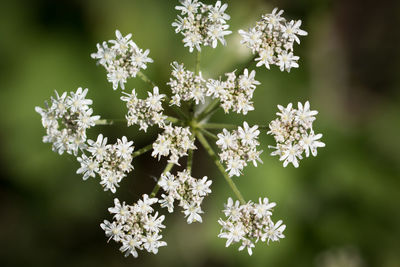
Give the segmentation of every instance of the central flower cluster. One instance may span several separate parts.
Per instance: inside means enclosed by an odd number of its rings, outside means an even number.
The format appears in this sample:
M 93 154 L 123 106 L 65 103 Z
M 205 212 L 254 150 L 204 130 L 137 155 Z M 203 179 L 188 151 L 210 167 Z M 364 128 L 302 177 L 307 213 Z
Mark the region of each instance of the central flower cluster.
M 213 182 L 211 180 L 207 180 L 207 176 L 205 176 L 201 179 L 197 179 L 191 176 L 188 170 L 182 172 L 178 172 L 176 176 L 168 172 L 164 174 L 162 174 L 158 183 L 167 194 L 162 194 L 162 198 L 160 201 L 162 207 L 167 207 L 170 214 L 174 209 L 174 200 L 178 201 L 180 206 L 184 209 L 183 213 L 184 213 L 188 223 L 196 222 L 203 222 L 200 214 L 204 212 L 201 209 L 201 205 L 205 196 L 211 193 L 210 186 Z

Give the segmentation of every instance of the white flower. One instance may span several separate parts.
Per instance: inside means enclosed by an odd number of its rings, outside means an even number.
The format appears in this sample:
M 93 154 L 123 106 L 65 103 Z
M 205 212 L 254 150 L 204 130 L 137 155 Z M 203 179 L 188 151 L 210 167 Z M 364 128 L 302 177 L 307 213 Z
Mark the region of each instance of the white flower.
M 118 242 L 119 241 L 121 240 L 122 232 L 122 226 L 118 224 L 115 222 L 110 223 L 109 221 L 105 220 L 104 221 L 101 225 L 100 223 L 101 228 L 105 231 L 106 236 L 109 237 L 108 241 L 111 239 L 113 239 Z
M 104 188 L 105 191 L 109 190 L 115 194 L 116 189 L 121 181 L 133 168 L 131 164 L 132 158 L 132 154 L 134 147 L 132 146 L 133 142 L 128 140 L 125 136 L 121 139 L 117 139 L 117 143 L 112 145 L 107 145 L 107 138 L 104 138 L 101 133 L 97 138 L 96 142 L 92 140 L 87 141 L 88 145 L 89 145 L 87 149 L 91 154 L 90 158 L 84 155 L 77 160 L 81 163 L 81 167 L 76 173 L 84 173 L 83 179 L 85 180 L 90 176 L 95 177 L 95 173 L 99 174 L 101 180 L 100 183 Z
M 98 59 L 98 63 L 102 65 L 107 70 L 107 80 L 113 84 L 113 89 L 116 90 L 120 87 L 123 91 L 128 78 L 135 77 L 140 70 L 147 68 L 147 63 L 153 63 L 152 59 L 148 57 L 150 51 L 148 49 L 144 51 L 141 49 L 131 40 L 132 34 L 129 34 L 125 36 L 122 35 L 119 30 L 116 30 L 116 40 L 109 40 L 108 43 L 112 45 L 109 49 L 107 42 L 103 42 L 101 45 L 97 44 L 98 53 L 91 53 L 91 58 Z
M 99 166 L 98 162 L 92 158 L 88 158 L 85 154 L 82 154 L 82 156 L 77 158 L 78 162 L 80 162 L 81 166 L 77 171 L 76 173 L 78 174 L 82 174 L 83 172 L 83 180 L 87 180 L 90 177 L 95 177 L 95 173 L 98 172 Z
M 170 155 L 169 162 L 179 165 L 178 161 L 180 157 L 187 155 L 187 151 L 190 149 L 196 149 L 192 135 L 188 127 L 185 128 L 177 126 L 169 125 L 165 127 L 165 131 L 161 134 L 159 134 L 157 140 L 153 144 L 153 149 L 152 156 L 160 158 L 162 156 L 166 156 Z
M 239 30 L 239 34 L 243 37 L 241 43 L 250 48 L 253 54 L 259 54 L 255 59 L 259 63 L 255 66 L 259 67 L 264 65 L 268 69 L 270 69 L 270 65 L 275 65 L 279 66 L 281 71 L 286 71 L 290 72 L 291 68 L 298 68 L 298 56 L 293 55 L 293 50 L 294 42 L 300 43 L 298 36 L 304 36 L 308 33 L 300 29 L 301 24 L 301 20 L 286 22 L 285 18 L 281 17 L 283 10 L 278 11 L 276 7 L 270 14 L 263 15 L 261 20 L 253 27 L 247 31 Z
M 233 243 L 237 243 L 241 242 L 241 245 L 238 250 L 240 251 L 247 247 L 248 254 L 252 256 L 252 250 L 255 246 L 253 240 L 256 244 L 260 239 L 262 242 L 277 241 L 284 237 L 283 232 L 285 229 L 285 225 L 282 225 L 282 221 L 278 221 L 275 225 L 271 220 L 272 210 L 276 203 L 270 203 L 267 198 L 259 199 L 259 203 L 254 203 L 251 201 L 241 205 L 237 200 L 234 204 L 232 199 L 228 198 L 227 204 L 225 204 L 225 208 L 223 211 L 226 217 L 226 220 L 219 219 L 218 222 L 222 227 L 218 237 L 226 239 L 226 247 L 230 246 Z
M 184 213 L 186 218 L 187 216 L 187 220 L 188 224 L 190 224 L 194 222 L 202 222 L 202 219 L 200 215 L 203 212 L 200 207 L 196 204 L 192 204 L 188 205 L 185 205 L 184 208 Z
M 263 242 L 264 242 L 266 239 L 268 244 L 269 242 L 270 241 L 279 241 L 279 239 L 281 239 L 285 237 L 283 233 L 283 232 L 286 228 L 286 225 L 282 224 L 282 221 L 280 220 L 275 224 L 271 221 L 269 224 L 267 229 L 263 236 L 261 238 Z
M 310 110 L 310 105 L 307 100 L 304 105 L 299 102 L 298 105 L 298 109 L 293 109 L 292 103 L 290 103 L 285 107 L 278 105 L 279 112 L 275 113 L 280 117 L 272 121 L 269 125 L 270 130 L 267 132 L 275 137 L 276 146 L 268 146 L 276 150 L 271 153 L 271 155 L 278 155 L 283 163 L 284 168 L 291 162 L 296 168 L 299 166 L 299 160 L 303 158 L 302 155 L 304 151 L 306 157 L 309 157 L 310 151 L 313 156 L 317 156 L 317 147 L 325 147 L 324 143 L 320 141 L 322 134 L 314 134 L 312 125 L 316 118 L 315 117 L 318 113 L 318 111 Z
M 105 231 L 106 236 L 122 244 L 120 250 L 126 257 L 130 255 L 134 257 L 138 257 L 137 250 L 141 250 L 145 249 L 149 252 L 156 254 L 158 253 L 158 248 L 162 246 L 167 246 L 166 242 L 160 240 L 162 237 L 160 233 L 165 226 L 162 223 L 165 219 L 164 215 L 158 216 L 158 212 L 151 214 L 153 211 L 152 205 L 158 202 L 158 198 L 149 198 L 148 195 L 143 195 L 143 198 L 131 206 L 124 203 L 121 205 L 119 199 L 114 199 L 115 207 L 109 209 L 110 213 L 114 214 L 112 223 L 106 220 L 101 224 L 101 228 Z
M 257 146 L 259 145 L 258 138 L 259 133 L 258 126 L 249 127 L 248 123 L 244 122 L 242 127 L 239 126 L 237 130 L 230 132 L 223 128 L 223 133 L 217 134 L 218 140 L 216 143 L 222 151 L 219 155 L 222 162 L 225 162 L 227 165 L 226 171 L 230 177 L 235 176 L 240 176 L 242 171 L 245 166 L 247 166 L 247 162 L 253 162 L 254 166 L 257 166 L 257 161 L 262 162 L 259 156 L 263 152 L 257 150 Z
M 282 54 L 278 55 L 278 60 L 277 64 L 280 68 L 281 71 L 287 70 L 289 73 L 291 68 L 298 68 L 299 66 L 297 62 L 297 61 L 299 58 L 298 56 L 294 56 L 292 52 L 287 53 L 286 51 L 283 51 Z
M 218 40 L 225 46 L 226 44 L 225 36 L 231 34 L 232 32 L 228 30 L 229 26 L 226 22 L 231 17 L 225 13 L 228 6 L 226 3 L 222 5 L 220 1 L 216 2 L 215 6 L 205 4 L 196 0 L 180 0 L 182 6 L 176 6 L 175 9 L 181 11 L 181 16 L 178 15 L 176 20 L 172 24 L 176 33 L 181 33 L 183 36 L 184 47 L 188 47 L 190 52 L 192 52 L 196 49 L 201 52 L 201 46 L 210 46 L 216 49 Z
M 205 176 L 201 179 L 196 179 L 190 175 L 189 171 L 185 170 L 181 172 L 178 172 L 176 176 L 168 172 L 161 175 L 158 185 L 167 193 L 162 195 L 162 200 L 158 200 L 162 207 L 167 207 L 169 212 L 172 212 L 174 208 L 173 204 L 176 199 L 179 206 L 181 206 L 189 224 L 193 222 L 202 222 L 202 219 L 200 215 L 202 212 L 201 207 L 204 197 L 211 193 L 210 185 L 213 183 Z
M 124 159 L 128 159 L 130 158 L 133 151 L 134 150 L 133 141 L 129 141 L 129 143 L 127 139 L 124 135 L 121 140 L 119 138 L 115 148 L 117 157 L 120 157 Z
M 315 134 L 311 130 L 310 134 L 304 134 L 302 137 L 302 138 L 299 143 L 302 148 L 304 149 L 306 157 L 309 157 L 310 151 L 313 156 L 317 156 L 317 148 L 320 147 L 325 147 L 325 144 L 318 139 L 322 138 L 322 134 L 313 135 Z
M 100 116 L 92 116 L 93 110 L 89 107 L 92 103 L 92 100 L 86 98 L 88 89 L 77 88 L 76 92 L 71 92 L 68 95 L 66 91 L 60 95 L 56 92 L 56 97 L 51 99 L 51 105 L 46 104 L 46 108 L 35 107 L 35 111 L 41 115 L 42 119 L 42 125 L 46 130 L 46 134 L 43 138 L 43 142 L 48 143 L 52 143 L 52 150 L 62 155 L 65 151 L 70 154 L 77 156 L 79 151 L 86 149 L 86 130 L 94 126 L 96 121 L 100 119 Z M 93 176 L 90 172 L 88 175 Z
M 137 238 L 130 235 L 126 235 L 122 241 L 121 239 L 122 245 L 120 248 L 120 250 L 123 254 L 124 252 L 124 256 L 127 257 L 130 255 L 131 255 L 136 258 L 138 257 L 138 252 L 137 254 L 136 248 L 140 249 L 141 248 L 142 240 Z
M 156 254 L 158 253 L 158 248 L 162 246 L 166 246 L 167 244 L 167 243 L 163 241 L 158 241 L 163 237 L 157 233 L 152 233 L 154 234 L 149 234 L 143 237 L 142 240 L 143 243 L 142 244 L 143 248 L 147 250 L 149 252 Z
M 97 138 L 96 142 L 90 139 L 87 141 L 89 146 L 87 149 L 97 160 L 102 161 L 106 154 L 107 150 L 107 148 L 108 150 L 110 145 L 107 145 L 107 137 L 104 138 L 102 134 L 99 134 Z

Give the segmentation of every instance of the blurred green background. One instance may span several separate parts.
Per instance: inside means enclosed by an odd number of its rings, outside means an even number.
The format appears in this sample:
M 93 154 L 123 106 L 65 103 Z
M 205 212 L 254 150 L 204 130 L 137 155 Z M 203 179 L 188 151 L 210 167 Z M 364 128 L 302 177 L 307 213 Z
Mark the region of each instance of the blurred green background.
M 269 156 L 268 144 L 273 144 L 273 139 L 264 132 L 260 135 L 264 164 L 257 168 L 247 166 L 242 177 L 235 179 L 245 198 L 254 200 L 266 196 L 277 203 L 273 220 L 283 219 L 287 227 L 284 240 L 269 245 L 258 243 L 251 258 L 246 252 L 237 252 L 237 246 L 225 248 L 225 241 L 216 237 L 219 232 L 218 219 L 226 199 L 233 194 L 202 149 L 194 154 L 194 176 L 211 176 L 213 193 L 203 203 L 204 223 L 187 225 L 180 211 L 167 216 L 163 235 L 168 244 L 155 255 L 142 252 L 138 259 L 123 257 L 114 241 L 108 244 L 99 223 L 110 217 L 107 211 L 115 196 L 129 203 L 137 200 L 143 193 L 150 192 L 154 184 L 153 176 L 158 176 L 164 166 L 148 154 L 133 160 L 135 169 L 122 183 L 116 195 L 101 190 L 98 177 L 84 182 L 75 172 L 79 164 L 71 157 L 52 152 L 49 144 L 41 143 L 44 134 L 39 115 L 33 111 L 52 95 L 54 90 L 71 91 L 80 86 L 89 88 L 88 97 L 94 100 L 93 110 L 104 118 L 123 118 L 127 107 L 119 100 L 120 92 L 112 90 L 103 68 L 96 65 L 89 55 L 96 50 L 96 43 L 114 38 L 115 28 L 124 34 L 133 33 L 133 40 L 142 48 L 148 48 L 155 62 L 149 65 L 146 74 L 164 87 L 170 75 L 170 63 L 176 59 L 191 68 L 196 57 L 183 47 L 182 39 L 170 26 L 177 14 L 174 7 L 178 1 L 154 0 L 105 1 L 93 0 L 46 0 L 34 1 L 12 0 L 0 2 L 0 101 L 2 112 L 0 119 L 0 162 L 1 166 L 0 195 L 1 210 L 0 229 L 0 266 L 291 266 L 352 267 L 365 266 L 400 267 L 400 126 L 399 1 L 327 0 L 228 1 L 232 34 L 227 39 L 229 46 L 203 49 L 201 67 L 205 77 L 213 77 L 242 65 L 250 58 L 248 51 L 240 47 L 238 30 L 250 26 L 264 13 L 269 13 L 275 6 L 284 9 L 286 18 L 303 20 L 303 28 L 309 33 L 295 49 L 295 53 L 301 57 L 299 69 L 293 69 L 290 74 L 281 72 L 275 66 L 271 71 L 257 67 L 257 79 L 262 83 L 255 92 L 255 110 L 246 116 L 225 115 L 220 111 L 213 121 L 266 124 L 275 118 L 276 104 L 310 100 L 312 108 L 319 111 L 314 129 L 324 134 L 323 140 L 328 146 L 319 150 L 318 157 L 303 159 L 298 169 L 291 167 L 283 168 L 278 158 Z M 139 149 L 155 139 L 156 131 L 144 134 L 135 127 L 100 126 L 89 131 L 88 136 L 94 139 L 100 131 L 112 140 L 125 134 Z M 138 79 L 131 79 L 127 85 L 144 93 L 150 87 Z

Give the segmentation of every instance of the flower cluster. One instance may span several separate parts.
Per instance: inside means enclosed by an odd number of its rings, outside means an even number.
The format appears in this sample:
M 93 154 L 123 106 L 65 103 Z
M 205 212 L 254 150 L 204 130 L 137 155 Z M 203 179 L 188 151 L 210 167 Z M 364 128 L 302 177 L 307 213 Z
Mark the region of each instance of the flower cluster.
M 227 29 L 230 27 L 225 22 L 230 19 L 230 16 L 225 13 L 225 11 L 228 5 L 226 4 L 221 5 L 220 1 L 216 2 L 215 6 L 211 5 L 207 5 L 197 0 L 180 0 L 182 6 L 176 6 L 175 8 L 181 11 L 182 18 L 180 15 L 172 24 L 176 33 L 181 33 L 184 37 L 183 41 L 185 47 L 189 47 L 189 51 L 192 53 L 195 47 L 199 52 L 201 49 L 201 45 L 216 47 L 219 40 L 221 44 L 226 45 L 224 36 L 233 33 Z
M 232 243 L 236 243 L 241 242 L 241 246 L 239 248 L 239 252 L 246 247 L 250 256 L 252 254 L 252 250 L 255 246 L 254 242 L 256 243 L 260 240 L 263 242 L 276 241 L 285 237 L 282 232 L 285 230 L 286 226 L 282 224 L 281 220 L 275 223 L 271 220 L 272 212 L 272 208 L 277 205 L 273 202 L 269 202 L 268 198 L 259 199 L 259 203 L 254 203 L 251 201 L 241 206 L 239 201 L 234 202 L 230 197 L 223 212 L 227 218 L 226 220 L 219 219 L 219 223 L 222 227 L 218 237 L 227 239 L 226 244 L 227 248 Z
M 258 61 L 257 67 L 264 65 L 269 69 L 271 65 L 278 65 L 281 71 L 287 70 L 289 73 L 291 68 L 298 68 L 298 62 L 299 57 L 293 55 L 293 46 L 295 41 L 300 45 L 300 40 L 298 36 L 303 36 L 308 35 L 306 31 L 300 29 L 301 24 L 301 20 L 287 22 L 285 18 L 280 16 L 283 14 L 283 10 L 278 11 L 276 7 L 270 14 L 263 15 L 261 20 L 256 23 L 256 26 L 251 28 L 247 31 L 239 30 L 239 32 L 242 36 L 242 43 L 252 50 L 253 54 L 257 53 L 259 57 L 254 60 Z
M 285 107 L 278 105 L 279 112 L 275 113 L 280 117 L 270 122 L 268 134 L 273 135 L 276 141 L 276 146 L 268 146 L 271 148 L 277 149 L 270 154 L 280 156 L 280 161 L 284 161 L 282 166 L 286 167 L 290 162 L 297 168 L 299 165 L 299 161 L 302 157 L 303 151 L 306 157 L 309 157 L 310 151 L 313 156 L 317 156 L 317 147 L 325 147 L 325 144 L 319 140 L 322 136 L 322 134 L 314 134 L 312 125 L 318 112 L 314 110 L 310 110 L 310 105 L 308 101 L 304 105 L 298 101 L 298 109 L 292 108 L 292 103 L 289 103 L 287 107 Z
M 164 215 L 158 216 L 158 211 L 153 215 L 153 210 L 152 205 L 158 202 L 158 198 L 150 198 L 145 193 L 143 196 L 143 200 L 140 200 L 132 206 L 121 203 L 116 197 L 114 200 L 115 206 L 108 209 L 111 214 L 114 214 L 112 223 L 106 220 L 100 225 L 105 232 L 106 236 L 113 240 L 122 244 L 120 250 L 126 257 L 130 255 L 134 257 L 138 257 L 137 250 L 141 250 L 145 249 L 149 252 L 156 254 L 158 253 L 158 248 L 168 244 L 164 241 L 159 240 L 162 238 L 161 229 L 166 227 L 162 223 L 165 217 Z
M 123 93 L 126 95 L 121 97 L 121 100 L 127 102 L 128 113 L 126 116 L 127 121 L 129 126 L 136 124 L 140 126 L 140 129 L 146 132 L 148 127 L 156 124 L 161 128 L 165 127 L 165 120 L 168 116 L 163 115 L 162 99 L 166 96 L 163 94 L 159 94 L 159 90 L 157 86 L 153 88 L 153 93 L 148 92 L 148 98 L 144 99 L 138 99 L 134 88 L 131 94 Z
M 86 130 L 95 125 L 95 122 L 100 119 L 100 116 L 92 116 L 93 111 L 90 107 L 92 100 L 86 99 L 87 89 L 78 88 L 76 92 L 70 92 L 69 96 L 65 91 L 61 96 L 55 91 L 56 96 L 55 98 L 51 97 L 51 103 L 50 108 L 45 101 L 46 108 L 35 107 L 36 112 L 40 114 L 42 118 L 42 125 L 46 130 L 46 134 L 43 138 L 43 143 L 52 143 L 52 150 L 61 154 L 65 151 L 70 154 L 77 155 L 79 150 L 85 149 L 87 136 L 86 135 Z
M 153 144 L 153 148 L 152 157 L 158 157 L 159 161 L 161 156 L 166 156 L 170 155 L 168 162 L 173 163 L 179 165 L 178 161 L 180 157 L 187 155 L 187 151 L 191 149 L 196 149 L 194 143 L 194 139 L 191 132 L 188 127 L 173 126 L 170 124 L 165 126 L 165 130 L 163 133 L 159 134 L 157 140 Z
M 129 77 L 136 77 L 137 73 L 142 69 L 147 69 L 147 63 L 153 63 L 152 59 L 148 57 L 149 51 L 148 49 L 144 51 L 137 46 L 131 39 L 132 34 L 129 34 L 124 37 L 119 30 L 116 30 L 116 40 L 109 40 L 108 43 L 104 41 L 102 44 L 97 44 L 97 52 L 91 54 L 91 57 L 98 60 L 98 63 L 104 67 L 108 73 L 107 76 L 108 81 L 113 84 L 113 89 L 116 90 L 119 86 L 124 89 L 124 85 Z
M 133 141 L 128 142 L 124 135 L 121 139 L 117 139 L 117 143 L 113 144 L 114 145 L 107 144 L 107 138 L 103 138 L 103 134 L 99 134 L 96 141 L 88 140 L 88 146 L 87 151 L 91 153 L 89 157 L 84 154 L 77 158 L 81 165 L 81 166 L 77 171 L 78 174 L 83 174 L 84 181 L 90 177 L 95 177 L 97 173 L 100 176 L 101 180 L 100 184 L 103 186 L 105 191 L 109 190 L 114 194 L 121 181 L 133 168 L 131 164 L 132 160 L 132 153 L 134 149 Z
M 220 99 L 221 106 L 227 114 L 231 108 L 234 112 L 241 113 L 246 115 L 248 111 L 254 110 L 253 103 L 251 100 L 256 86 L 261 83 L 254 79 L 256 74 L 254 70 L 249 73 L 248 69 L 245 69 L 242 75 L 236 76 L 235 72 L 224 74 L 227 76 L 227 80 L 225 81 L 209 79 L 207 83 L 207 95 L 216 98 Z
M 202 78 L 201 73 L 197 75 L 193 72 L 185 69 L 184 65 L 173 62 L 171 65 L 173 69 L 171 75 L 173 76 L 167 84 L 171 87 L 172 93 L 173 95 L 171 101 L 172 105 L 180 106 L 182 100 L 187 101 L 194 100 L 196 104 L 204 103 L 204 98 L 206 93 L 205 80 Z
M 231 132 L 223 128 L 223 132 L 218 134 L 218 140 L 216 143 L 222 151 L 219 155 L 222 162 L 226 162 L 227 168 L 226 170 L 231 178 L 233 175 L 240 176 L 241 172 L 248 162 L 252 161 L 255 167 L 257 165 L 257 161 L 262 162 L 260 158 L 262 151 L 257 151 L 257 147 L 259 144 L 258 140 L 258 136 L 260 132 L 257 125 L 250 128 L 246 121 L 243 124 L 243 128 L 239 126 L 238 129 Z
M 179 206 L 183 208 L 183 212 L 187 218 L 187 222 L 190 224 L 193 222 L 202 222 L 202 217 L 199 215 L 204 212 L 201 209 L 201 205 L 205 196 L 211 193 L 210 186 L 213 182 L 211 180 L 207 180 L 207 175 L 200 179 L 193 178 L 188 170 L 184 170 L 186 171 L 178 172 L 176 176 L 168 172 L 161 175 L 158 185 L 168 194 L 166 196 L 164 193 L 159 201 L 162 207 L 166 207 L 170 213 L 174 211 L 174 200 L 179 201 Z

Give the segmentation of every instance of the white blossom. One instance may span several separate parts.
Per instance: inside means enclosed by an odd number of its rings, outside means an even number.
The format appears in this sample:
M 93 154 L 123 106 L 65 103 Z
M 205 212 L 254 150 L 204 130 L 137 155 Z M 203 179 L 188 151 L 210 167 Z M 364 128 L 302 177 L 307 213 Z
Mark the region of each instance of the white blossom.
M 42 119 L 42 124 L 46 131 L 46 136 L 43 137 L 43 142 L 48 143 L 52 143 L 52 150 L 61 154 L 63 154 L 65 150 L 68 154 L 78 155 L 79 150 L 84 150 L 86 147 L 86 130 L 94 126 L 96 121 L 100 119 L 100 116 L 92 116 L 93 111 L 90 107 L 92 100 L 86 99 L 86 95 L 89 89 L 83 89 L 79 87 L 76 92 L 64 93 L 60 95 L 55 91 L 56 96 L 55 98 L 51 97 L 50 106 L 45 102 L 46 108 L 35 107 L 35 111 L 41 115 Z
M 180 0 L 181 6 L 176 6 L 176 10 L 181 11 L 181 16 L 178 15 L 176 20 L 172 24 L 176 33 L 181 33 L 184 37 L 183 41 L 186 48 L 187 46 L 192 53 L 194 49 L 201 50 L 201 46 L 209 46 L 216 48 L 219 41 L 222 45 L 226 45 L 225 36 L 231 34 L 232 32 L 228 30 L 230 26 L 225 22 L 231 18 L 225 12 L 228 6 L 227 4 L 221 4 L 221 1 L 217 1 L 215 5 L 207 5 L 197 0 Z
M 317 148 L 322 147 L 326 147 L 324 143 L 320 141 L 322 134 L 315 134 L 312 125 L 318 112 L 310 109 L 309 100 L 304 105 L 298 101 L 298 108 L 294 110 L 292 103 L 290 103 L 285 107 L 278 105 L 279 112 L 275 113 L 280 117 L 270 122 L 269 126 L 270 130 L 267 132 L 275 137 L 276 146 L 270 146 L 270 148 L 276 149 L 270 154 L 279 156 L 281 161 L 283 161 L 283 166 L 286 167 L 290 162 L 297 168 L 304 152 L 306 157 L 309 157 L 310 151 L 313 156 L 317 156 Z
M 139 125 L 141 130 L 146 131 L 149 126 L 157 125 L 162 129 L 165 125 L 165 121 L 167 117 L 163 113 L 162 101 L 165 96 L 164 94 L 159 94 L 159 90 L 157 86 L 153 88 L 153 93 L 148 92 L 148 98 L 144 99 L 139 99 L 134 88 L 131 94 L 123 93 L 125 95 L 121 97 L 121 101 L 125 101 L 128 109 L 128 113 L 126 117 L 129 126 L 134 125 Z
M 185 170 L 181 172 L 178 172 L 176 176 L 168 172 L 162 174 L 157 184 L 167 193 L 162 195 L 163 199 L 159 200 L 162 207 L 167 207 L 169 212 L 173 212 L 174 208 L 174 200 L 177 201 L 179 206 L 183 208 L 183 212 L 189 224 L 193 222 L 202 222 L 201 213 L 203 213 L 201 207 L 204 197 L 211 193 L 210 187 L 213 182 L 205 176 L 201 179 L 196 179 L 190 175 L 189 171 Z
M 91 57 L 98 60 L 98 64 L 102 65 L 107 70 L 107 80 L 113 84 L 113 89 L 117 91 L 118 87 L 124 90 L 128 78 L 135 77 L 139 71 L 147 68 L 147 63 L 153 63 L 152 59 L 148 57 L 150 51 L 148 49 L 144 51 L 141 49 L 131 40 L 132 34 L 129 34 L 124 37 L 119 30 L 116 30 L 116 40 L 110 40 L 101 44 L 97 44 L 97 52 L 91 54 Z M 113 45 L 110 48 L 107 44 Z
M 291 68 L 299 68 L 298 62 L 299 58 L 300 57 L 293 55 L 293 46 L 295 41 L 300 45 L 300 40 L 298 36 L 303 36 L 308 35 L 306 31 L 300 29 L 301 24 L 301 20 L 287 22 L 285 18 L 280 16 L 283 14 L 283 10 L 278 11 L 277 7 L 269 14 L 263 15 L 261 20 L 257 22 L 255 26 L 251 28 L 247 31 L 239 30 L 239 33 L 242 37 L 241 43 L 251 49 L 253 54 L 259 54 L 254 60 L 258 61 L 257 67 L 264 65 L 268 70 L 272 64 L 279 66 L 281 71 L 285 71 L 290 72 Z
M 97 173 L 101 179 L 100 183 L 103 187 L 105 191 L 109 190 L 114 194 L 121 181 L 133 168 L 131 164 L 132 158 L 132 153 L 134 149 L 133 141 L 128 141 L 124 135 L 121 139 L 117 139 L 117 143 L 110 145 L 107 144 L 107 138 L 103 138 L 101 133 L 97 138 L 96 142 L 92 140 L 88 140 L 88 146 L 87 150 L 91 155 L 87 156 L 84 154 L 76 159 L 80 162 L 81 166 L 77 171 L 78 174 L 83 173 L 83 179 L 86 180 L 89 176 L 94 177 Z
M 283 231 L 285 230 L 285 226 L 280 219 L 275 225 L 271 219 L 272 213 L 272 209 L 276 204 L 273 202 L 269 202 L 268 198 L 259 199 L 259 203 L 254 203 L 251 201 L 241 205 L 239 201 L 233 202 L 232 198 L 228 198 L 227 204 L 225 204 L 225 208 L 223 211 L 226 217 L 226 220 L 219 219 L 218 221 L 222 228 L 218 237 L 226 239 L 226 247 L 230 246 L 233 243 L 242 243 L 238 250 L 240 251 L 247 247 L 248 254 L 252 256 L 252 248 L 254 248 L 256 243 L 261 240 L 262 242 L 277 241 L 280 239 L 284 238 Z
M 194 138 L 191 133 L 189 127 L 172 126 L 171 124 L 165 126 L 165 129 L 163 133 L 159 134 L 157 140 L 153 144 L 153 148 L 152 157 L 158 157 L 159 161 L 161 156 L 166 156 L 170 155 L 168 162 L 175 163 L 173 164 L 180 165 L 178 161 L 180 157 L 187 155 L 187 151 L 191 149 L 196 149 L 194 142 Z
M 226 163 L 227 167 L 226 171 L 227 171 L 230 177 L 235 176 L 240 176 L 242 171 L 245 166 L 247 166 L 247 162 L 253 162 L 253 166 L 257 166 L 257 161 L 262 162 L 259 156 L 263 151 L 257 151 L 257 146 L 259 145 L 258 138 L 259 133 L 258 126 L 249 127 L 248 123 L 244 122 L 242 127 L 238 127 L 238 129 L 230 132 L 223 128 L 223 132 L 217 135 L 218 139 L 216 143 L 221 150 L 221 152 L 219 155 L 221 161 Z
M 245 115 L 250 111 L 254 110 L 252 99 L 255 87 L 261 83 L 254 79 L 256 74 L 254 70 L 250 72 L 246 68 L 243 73 L 237 78 L 235 72 L 227 73 L 226 72 L 227 80 L 225 81 L 209 79 L 206 84 L 207 88 L 207 95 L 220 100 L 221 106 L 227 114 L 231 110 L 238 113 Z
M 126 205 L 124 201 L 122 205 L 116 197 L 114 200 L 115 206 L 109 209 L 110 213 L 114 214 L 112 223 L 106 220 L 100 225 L 105 232 L 106 236 L 113 240 L 122 244 L 120 250 L 126 257 L 130 255 L 136 258 L 138 255 L 137 250 L 146 250 L 157 255 L 159 247 L 166 246 L 166 242 L 161 240 L 162 236 L 160 233 L 165 226 L 162 224 L 165 218 L 164 215 L 159 216 L 157 211 L 152 215 L 153 210 L 150 205 L 157 203 L 158 199 L 154 198 L 149 198 L 147 194 L 143 195 L 143 199 L 132 205 Z

